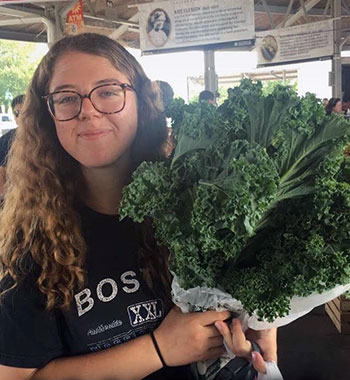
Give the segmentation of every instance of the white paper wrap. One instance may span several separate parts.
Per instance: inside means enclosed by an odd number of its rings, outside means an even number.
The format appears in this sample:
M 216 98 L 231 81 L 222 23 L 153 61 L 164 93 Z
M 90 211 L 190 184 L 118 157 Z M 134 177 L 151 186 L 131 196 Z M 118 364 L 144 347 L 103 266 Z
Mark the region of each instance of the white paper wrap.
M 225 310 L 233 311 L 241 321 L 244 332 L 248 328 L 259 330 L 284 326 L 308 313 L 315 307 L 325 303 L 337 297 L 350 289 L 350 285 L 340 285 L 335 287 L 320 294 L 314 293 L 306 297 L 292 297 L 290 304 L 290 310 L 288 315 L 280 318 L 275 319 L 272 323 L 265 320 L 259 321 L 256 314 L 249 316 L 244 310 L 241 302 L 233 298 L 228 293 L 216 288 L 209 288 L 205 286 L 192 288 L 185 290 L 179 284 L 178 278 L 173 272 L 172 291 L 172 297 L 175 304 L 184 312 L 193 312 L 214 309 L 218 311 Z M 259 373 L 258 380 L 284 380 L 275 362 L 265 362 L 267 374 L 263 374 Z M 221 359 L 221 369 L 230 359 L 235 357 L 225 344 L 227 352 Z M 203 366 L 203 373 L 205 373 L 205 369 L 210 363 L 205 362 L 197 363 Z M 207 379 L 209 380 L 214 379 L 215 375 Z
M 179 284 L 178 277 L 174 275 L 172 283 L 172 297 L 175 304 L 184 312 L 190 312 L 214 309 L 219 311 L 224 310 L 229 310 L 237 314 L 242 323 L 243 329 L 251 328 L 255 330 L 261 330 L 271 328 L 284 326 L 310 312 L 313 308 L 325 303 L 337 297 L 350 289 L 350 284 L 346 285 L 339 285 L 332 289 L 321 293 L 314 293 L 306 297 L 292 297 L 290 304 L 290 311 L 288 315 L 277 319 L 273 322 L 259 321 L 256 314 L 249 316 L 244 310 L 241 302 L 233 298 L 227 293 L 216 288 L 209 288 L 205 286 L 192 288 L 185 290 Z
M 278 368 L 277 364 L 273 361 L 265 361 L 266 369 L 266 374 L 259 373 L 258 376 L 257 380 L 283 380 L 282 374 L 281 373 Z

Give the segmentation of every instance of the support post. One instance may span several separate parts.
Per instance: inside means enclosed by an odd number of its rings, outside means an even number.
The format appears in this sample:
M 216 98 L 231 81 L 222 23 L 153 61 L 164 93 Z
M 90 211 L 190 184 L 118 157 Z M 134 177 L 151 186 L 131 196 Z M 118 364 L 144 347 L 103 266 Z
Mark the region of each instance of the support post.
M 215 51 L 213 50 L 205 50 L 204 53 L 205 73 L 204 72 L 205 85 L 205 89 L 210 91 L 216 94 L 218 90 L 217 79 L 216 73 L 215 70 Z
M 341 40 L 341 0 L 335 0 L 332 4 L 332 16 L 335 20 L 334 21 L 334 52 L 332 62 L 332 97 L 337 97 L 342 99 L 342 76 L 341 53 L 341 45 L 342 47 Z

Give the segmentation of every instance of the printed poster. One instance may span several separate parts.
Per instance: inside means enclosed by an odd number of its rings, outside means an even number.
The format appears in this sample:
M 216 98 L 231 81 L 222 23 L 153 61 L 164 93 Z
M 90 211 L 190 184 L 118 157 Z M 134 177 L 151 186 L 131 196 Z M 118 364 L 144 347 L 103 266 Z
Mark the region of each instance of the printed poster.
M 292 27 L 277 29 L 256 33 L 256 48 L 258 56 L 258 66 L 266 66 L 281 63 L 293 62 L 325 57 L 333 55 L 333 19 L 323 21 L 305 24 Z
M 151 3 L 139 4 L 140 43 L 142 52 L 185 48 L 206 45 L 214 45 L 242 41 L 252 41 L 255 35 L 254 16 L 254 0 L 222 0 L 215 2 L 211 0 L 174 0 Z

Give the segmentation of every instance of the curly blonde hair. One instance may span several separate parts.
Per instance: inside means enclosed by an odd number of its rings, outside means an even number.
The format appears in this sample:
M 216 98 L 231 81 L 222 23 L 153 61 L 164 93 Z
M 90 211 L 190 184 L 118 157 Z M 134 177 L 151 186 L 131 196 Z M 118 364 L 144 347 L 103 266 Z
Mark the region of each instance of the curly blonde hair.
M 28 272 L 28 260 L 40 268 L 37 280 L 38 289 L 47 296 L 47 310 L 57 307 L 65 310 L 69 309 L 74 290 L 84 284 L 85 274 L 83 269 L 87 248 L 81 232 L 80 217 L 75 210 L 78 195 L 84 184 L 80 166 L 62 147 L 58 140 L 54 123 L 47 110 L 42 97 L 49 92 L 49 86 L 57 60 L 64 54 L 72 52 L 81 52 L 107 58 L 118 70 L 127 76 L 137 95 L 138 113 L 138 128 L 132 147 L 132 162 L 135 169 L 142 160 L 157 160 L 163 157 L 162 147 L 167 137 L 166 123 L 159 101 L 159 95 L 152 88 L 152 84 L 135 58 L 116 42 L 102 35 L 94 34 L 81 34 L 76 36 L 66 37 L 56 43 L 42 60 L 33 77 L 26 96 L 19 127 L 10 151 L 7 169 L 7 181 L 4 206 L 0 216 L 0 280 L 7 278 L 12 279 L 12 286 L 2 291 L 1 295 L 16 287 Z M 155 274 L 160 265 L 164 265 L 166 258 L 161 260 L 152 253 L 143 251 L 143 262 L 147 263 L 149 273 Z

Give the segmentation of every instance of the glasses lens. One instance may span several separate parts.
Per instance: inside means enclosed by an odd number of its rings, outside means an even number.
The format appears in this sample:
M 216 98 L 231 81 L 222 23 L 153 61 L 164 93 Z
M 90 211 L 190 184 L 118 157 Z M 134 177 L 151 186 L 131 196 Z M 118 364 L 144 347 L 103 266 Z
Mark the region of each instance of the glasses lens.
M 125 102 L 125 94 L 123 88 L 118 85 L 105 85 L 94 89 L 91 93 L 91 100 L 93 104 L 97 110 L 103 113 L 115 113 L 122 110 L 124 106 Z
M 63 91 L 49 96 L 48 102 L 51 112 L 57 120 L 62 121 L 73 118 L 79 114 L 80 106 L 81 101 L 79 95 L 73 92 Z

